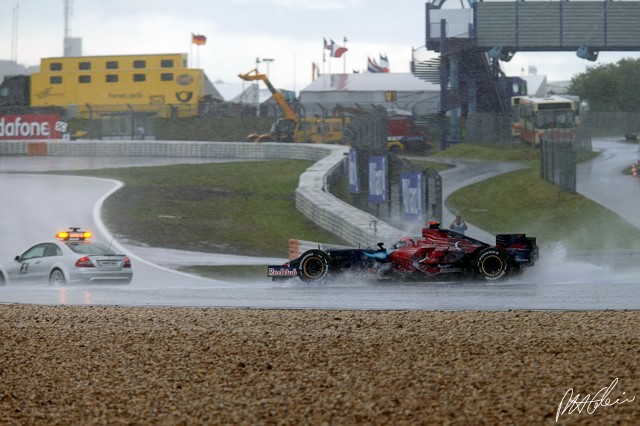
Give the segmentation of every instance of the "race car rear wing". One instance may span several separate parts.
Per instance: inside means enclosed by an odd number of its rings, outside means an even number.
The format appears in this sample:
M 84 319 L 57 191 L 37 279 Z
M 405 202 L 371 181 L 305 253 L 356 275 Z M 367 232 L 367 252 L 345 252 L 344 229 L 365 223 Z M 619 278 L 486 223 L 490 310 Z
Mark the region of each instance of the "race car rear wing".
M 496 237 L 496 246 L 512 254 L 517 263 L 533 265 L 539 257 L 539 251 L 535 237 L 527 237 L 526 234 L 498 234 Z

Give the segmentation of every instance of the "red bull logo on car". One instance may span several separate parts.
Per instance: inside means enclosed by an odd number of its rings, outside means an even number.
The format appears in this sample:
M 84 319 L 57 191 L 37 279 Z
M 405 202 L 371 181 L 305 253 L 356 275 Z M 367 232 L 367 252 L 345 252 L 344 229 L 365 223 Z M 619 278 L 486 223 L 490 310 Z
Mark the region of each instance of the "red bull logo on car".
M 297 269 L 286 266 L 269 266 L 268 271 L 267 277 L 297 277 Z

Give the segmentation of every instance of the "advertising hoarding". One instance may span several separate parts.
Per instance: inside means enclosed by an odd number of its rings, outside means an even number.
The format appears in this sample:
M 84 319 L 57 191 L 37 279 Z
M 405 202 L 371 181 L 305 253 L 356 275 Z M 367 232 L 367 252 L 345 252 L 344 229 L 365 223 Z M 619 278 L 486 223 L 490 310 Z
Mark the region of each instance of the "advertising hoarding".
M 369 201 L 377 204 L 386 203 L 388 200 L 388 161 L 387 156 L 373 156 L 369 158 L 369 192 L 368 190 Z
M 402 207 L 403 220 L 410 221 L 422 222 L 424 217 L 425 193 L 425 181 L 423 173 L 402 173 L 400 176 Z
M 18 115 L 0 115 L 0 140 L 35 140 L 62 139 L 62 134 L 59 130 L 60 114 L 22 114 Z

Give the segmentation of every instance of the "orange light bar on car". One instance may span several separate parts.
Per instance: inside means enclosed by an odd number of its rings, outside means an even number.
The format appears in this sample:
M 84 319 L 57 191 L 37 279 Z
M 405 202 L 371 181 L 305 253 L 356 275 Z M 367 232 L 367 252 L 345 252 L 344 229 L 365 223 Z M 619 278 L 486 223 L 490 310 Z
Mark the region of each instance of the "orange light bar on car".
M 92 233 L 88 231 L 77 231 L 77 227 L 71 230 L 73 231 L 61 231 L 56 234 L 56 238 L 63 240 L 75 239 L 79 240 L 83 240 L 92 238 Z

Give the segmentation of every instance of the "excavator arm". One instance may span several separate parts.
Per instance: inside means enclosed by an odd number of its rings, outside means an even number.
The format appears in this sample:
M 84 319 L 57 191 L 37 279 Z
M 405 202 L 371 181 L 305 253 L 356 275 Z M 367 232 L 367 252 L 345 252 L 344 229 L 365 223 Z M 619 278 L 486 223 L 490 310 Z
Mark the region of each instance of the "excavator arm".
M 276 101 L 283 111 L 283 118 L 286 120 L 291 120 L 295 121 L 297 118 L 296 114 L 289 104 L 286 101 L 280 92 L 278 92 L 268 79 L 266 75 L 259 73 L 258 69 L 256 68 L 244 74 L 239 74 L 238 77 L 246 81 L 251 81 L 262 80 L 270 91 L 275 101 Z

